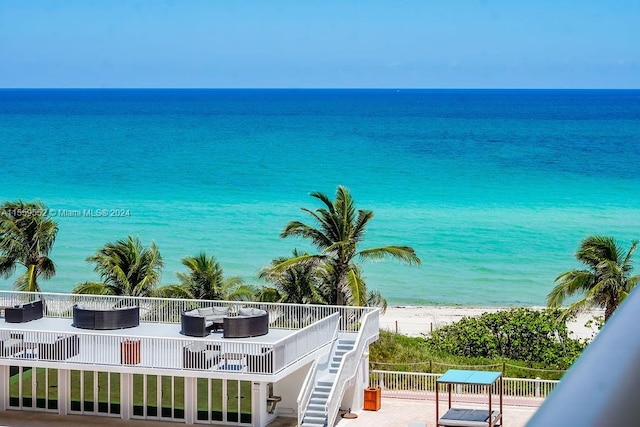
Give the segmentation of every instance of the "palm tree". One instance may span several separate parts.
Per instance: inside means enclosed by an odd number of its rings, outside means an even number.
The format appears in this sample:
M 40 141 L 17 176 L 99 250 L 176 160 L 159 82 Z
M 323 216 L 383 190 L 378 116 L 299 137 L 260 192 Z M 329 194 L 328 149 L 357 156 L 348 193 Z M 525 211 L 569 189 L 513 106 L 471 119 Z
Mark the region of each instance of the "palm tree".
M 54 243 L 58 230 L 57 223 L 48 216 L 49 209 L 41 202 L 24 202 L 19 200 L 14 202 L 5 202 L 0 208 L 0 276 L 7 278 L 13 274 L 17 264 L 23 265 L 26 269 L 25 273 L 16 279 L 14 286 L 18 291 L 41 292 L 38 282 L 39 278 L 48 279 L 55 275 L 55 266 L 49 255 Z
M 311 196 L 321 201 L 325 206 L 314 211 L 303 208 L 317 223 L 317 228 L 295 221 L 289 222 L 281 234 L 283 238 L 293 236 L 301 237 L 310 240 L 321 252 L 315 255 L 306 254 L 283 262 L 276 269 L 283 271 L 294 265 L 314 259 L 322 261 L 327 275 L 327 283 L 330 287 L 329 303 L 340 305 L 350 304 L 364 306 L 367 302 L 366 284 L 362 276 L 359 264 L 355 262 L 356 257 L 364 260 L 369 259 L 378 260 L 389 256 L 400 260 L 410 265 L 417 265 L 421 263 L 413 248 L 406 246 L 387 246 L 358 250 L 358 245 L 363 241 L 367 224 L 373 217 L 373 212 L 368 210 L 356 210 L 353 198 L 345 187 L 339 185 L 334 202 L 322 193 L 314 192 Z
M 298 258 L 307 254 L 300 254 L 295 248 L 291 258 L 282 257 L 274 259 L 270 267 L 263 268 L 259 273 L 259 278 L 263 279 L 271 283 L 273 287 L 268 286 L 262 288 L 259 294 L 259 299 L 265 301 L 283 303 L 310 304 L 327 304 L 327 295 L 323 295 L 323 272 L 322 265 L 319 265 L 316 259 L 312 258 L 308 262 L 300 263 L 291 266 L 285 270 L 278 269 L 277 266 L 292 258 Z
M 612 237 L 600 236 L 590 236 L 583 240 L 575 257 L 589 268 L 584 270 L 571 270 L 561 274 L 554 280 L 557 284 L 547 297 L 547 305 L 553 308 L 560 307 L 567 298 L 580 293 L 585 294 L 571 305 L 563 312 L 563 317 L 584 309 L 595 307 L 601 307 L 605 309 L 605 322 L 609 319 L 618 306 L 635 286 L 640 276 L 629 276 L 633 268 L 631 261 L 631 257 L 637 247 L 638 241 L 632 241 L 630 248 L 626 253 Z
M 188 273 L 176 273 L 181 284 L 162 287 L 156 290 L 156 295 L 165 297 L 195 299 L 222 300 L 249 300 L 253 297 L 255 290 L 249 286 L 245 285 L 240 277 L 236 276 L 225 279 L 223 269 L 213 256 L 208 256 L 203 251 L 197 255 L 186 257 L 182 259 L 182 264 L 189 269 Z
M 87 258 L 88 262 L 95 263 L 94 271 L 100 274 L 103 282 L 86 282 L 79 285 L 73 290 L 74 293 L 85 294 L 115 295 L 126 296 L 153 296 L 156 287 L 160 279 L 163 262 L 157 246 L 154 242 L 145 249 L 139 239 L 130 236 L 114 243 L 108 243 L 95 254 Z

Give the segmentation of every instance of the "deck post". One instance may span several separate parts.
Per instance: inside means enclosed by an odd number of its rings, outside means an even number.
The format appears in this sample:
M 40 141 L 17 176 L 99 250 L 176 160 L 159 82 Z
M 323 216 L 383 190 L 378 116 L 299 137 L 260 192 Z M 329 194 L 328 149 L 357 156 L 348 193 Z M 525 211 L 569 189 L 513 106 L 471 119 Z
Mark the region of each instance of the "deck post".
M 266 384 L 258 382 L 252 382 L 252 427 L 262 427 L 264 421 L 266 426 L 266 421 L 267 420 L 262 420 L 263 414 L 266 414 Z
M 131 413 L 133 405 L 133 374 L 122 372 L 121 375 L 120 385 L 121 389 L 120 391 L 121 409 L 121 419 L 127 420 L 131 418 Z
M 194 424 L 196 419 L 197 405 L 196 393 L 197 385 L 197 379 L 193 377 L 184 377 L 184 411 L 185 409 L 184 417 L 186 424 Z
M 9 397 L 9 383 L 10 379 L 9 374 L 9 366 L 5 365 L 0 365 L 0 376 L 3 380 L 1 381 L 0 388 L 0 411 L 6 410 L 8 405 L 7 405 Z
M 59 415 L 67 415 L 69 411 L 70 407 L 70 396 L 71 398 L 70 381 L 71 371 L 67 369 L 58 369 L 58 387 L 57 391 L 58 411 Z

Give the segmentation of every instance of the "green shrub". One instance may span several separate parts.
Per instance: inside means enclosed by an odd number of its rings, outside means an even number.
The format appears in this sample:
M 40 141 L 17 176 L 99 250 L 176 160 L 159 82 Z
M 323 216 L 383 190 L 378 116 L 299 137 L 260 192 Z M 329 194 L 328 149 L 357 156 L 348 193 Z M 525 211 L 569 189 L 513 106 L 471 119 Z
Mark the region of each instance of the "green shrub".
M 524 308 L 515 308 L 491 313 L 486 313 L 478 317 L 466 317 L 459 321 L 435 331 L 426 341 L 427 346 L 434 351 L 472 358 L 507 359 L 527 362 L 531 364 L 541 363 L 552 369 L 567 369 L 580 354 L 586 344 L 577 340 L 569 338 L 566 323 L 558 321 L 559 310 L 536 310 Z

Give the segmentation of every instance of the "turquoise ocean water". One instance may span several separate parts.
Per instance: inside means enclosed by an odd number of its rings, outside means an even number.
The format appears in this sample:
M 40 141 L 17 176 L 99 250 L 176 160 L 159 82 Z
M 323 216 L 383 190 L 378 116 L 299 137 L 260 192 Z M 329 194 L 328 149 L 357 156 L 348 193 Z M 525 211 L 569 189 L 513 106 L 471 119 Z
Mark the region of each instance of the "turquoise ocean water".
M 259 283 L 255 273 L 274 257 L 289 255 L 294 247 L 311 249 L 304 241 L 278 238 L 287 221 L 311 219 L 299 209 L 319 207 L 308 193 L 319 190 L 332 196 L 340 183 L 350 189 L 359 207 L 375 211 L 363 247 L 401 243 L 415 247 L 424 264 L 416 269 L 391 261 L 363 264 L 369 288 L 378 289 L 393 305 L 454 304 L 479 306 L 542 305 L 558 273 L 578 266 L 572 256 L 585 235 L 610 234 L 626 245 L 640 236 L 640 91 L 407 90 L 0 90 L 0 201 L 41 199 L 57 216 L 60 230 L 52 256 L 57 266 L 57 276 L 40 284 L 45 291 L 69 291 L 79 282 L 98 279 L 85 259 L 105 243 L 136 234 L 146 243 L 156 241 L 165 261 L 162 284 L 176 283 L 175 273 L 183 270 L 179 259 L 203 251 L 216 256 L 228 276 L 240 275 L 249 283 Z M 0 279 L 0 289 L 11 289 L 14 278 Z

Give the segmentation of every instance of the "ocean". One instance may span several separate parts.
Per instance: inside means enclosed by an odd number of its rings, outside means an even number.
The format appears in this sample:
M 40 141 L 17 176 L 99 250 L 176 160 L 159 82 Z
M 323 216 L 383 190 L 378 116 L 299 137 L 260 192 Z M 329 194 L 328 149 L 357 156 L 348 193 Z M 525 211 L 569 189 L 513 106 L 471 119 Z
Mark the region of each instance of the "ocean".
M 379 290 L 391 305 L 443 305 L 488 306 L 543 305 L 558 273 L 581 267 L 573 258 L 582 238 L 592 234 L 612 235 L 627 248 L 632 240 L 640 238 L 640 90 L 56 90 L 0 90 L 0 201 L 40 199 L 50 208 L 60 226 L 52 257 L 57 267 L 56 277 L 40 283 L 44 291 L 69 292 L 80 282 L 100 279 L 85 259 L 104 244 L 133 235 L 146 244 L 156 241 L 165 262 L 161 284 L 177 283 L 176 273 L 185 271 L 179 260 L 202 251 L 217 258 L 227 276 L 241 276 L 247 283 L 261 284 L 256 273 L 274 258 L 289 255 L 293 249 L 314 250 L 306 241 L 278 237 L 288 221 L 296 220 L 311 223 L 311 217 L 300 209 L 321 207 L 309 194 L 317 190 L 333 197 L 338 184 L 349 188 L 358 207 L 375 212 L 361 248 L 396 244 L 413 246 L 423 261 L 421 267 L 408 267 L 393 260 L 361 263 L 369 289 Z M 13 277 L 0 279 L 0 289 L 11 289 L 19 269 Z

